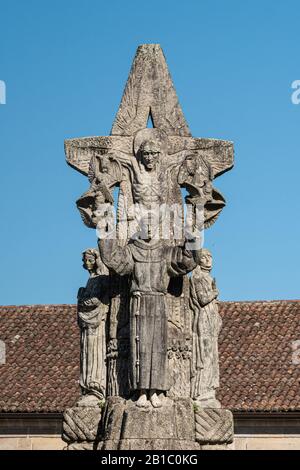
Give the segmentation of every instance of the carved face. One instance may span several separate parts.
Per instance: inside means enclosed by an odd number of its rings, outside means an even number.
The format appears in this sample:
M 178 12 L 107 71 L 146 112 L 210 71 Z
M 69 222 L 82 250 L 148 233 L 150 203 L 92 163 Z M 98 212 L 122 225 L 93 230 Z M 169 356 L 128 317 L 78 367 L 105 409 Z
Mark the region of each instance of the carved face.
M 159 146 L 157 143 L 149 141 L 148 141 L 144 143 L 143 148 L 141 153 L 142 157 L 142 161 L 146 169 L 146 170 L 150 171 L 156 168 L 160 155 L 160 151 Z
M 159 237 L 159 221 L 156 214 L 153 215 L 150 210 L 147 215 L 141 218 L 140 223 L 139 221 L 140 229 L 140 237 L 144 240 L 148 240 L 148 241 L 153 239 Z
M 84 253 L 83 258 L 83 267 L 89 271 L 90 272 L 94 269 L 96 262 L 95 256 L 91 253 Z
M 196 171 L 196 161 L 193 155 L 188 155 L 185 160 L 186 169 L 187 169 L 189 175 L 194 175 Z
M 200 258 L 200 265 L 202 269 L 209 271 L 212 269 L 212 257 L 209 251 L 203 249 Z

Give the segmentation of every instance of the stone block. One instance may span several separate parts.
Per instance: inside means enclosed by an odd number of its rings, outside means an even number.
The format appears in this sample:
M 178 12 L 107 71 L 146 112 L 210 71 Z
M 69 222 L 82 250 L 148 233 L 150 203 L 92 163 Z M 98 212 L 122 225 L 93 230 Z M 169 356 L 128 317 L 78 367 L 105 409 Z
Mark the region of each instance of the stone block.
M 197 442 L 192 440 L 174 439 L 121 439 L 120 441 L 116 440 L 111 440 L 103 441 L 98 445 L 98 450 L 200 450 L 200 446 Z
M 31 439 L 28 437 L 1 437 L 0 440 L 0 450 L 31 450 Z
M 33 437 L 31 438 L 32 446 L 32 450 L 62 450 L 64 449 L 66 445 L 62 440 L 60 437 Z
M 123 420 L 124 411 L 126 407 L 126 400 L 119 397 L 108 397 L 104 410 L 103 429 L 103 440 L 121 440 L 121 432 Z
M 260 436 L 250 437 L 246 438 L 246 449 L 249 450 L 300 450 L 300 436 L 296 436 L 292 437 L 280 435 L 276 436 Z
M 118 397 L 108 399 L 105 407 L 103 423 L 104 430 L 98 448 L 100 450 L 136 450 L 140 449 L 147 450 L 174 450 L 178 449 L 189 450 L 199 450 L 200 446 L 195 440 L 195 424 L 193 404 L 192 399 L 176 399 L 174 400 L 166 399 L 164 405 L 160 408 L 141 408 L 137 406 L 135 402 L 130 400 L 126 401 Z
M 175 450 L 199 450 L 200 446 L 197 442 L 191 440 L 175 439 L 124 439 L 120 441 L 118 449 L 121 450 Z
M 99 428 L 101 419 L 102 409 L 98 407 L 73 407 L 75 408 L 70 408 L 65 411 L 63 419 L 63 433 L 62 437 L 63 441 L 70 443 L 71 442 L 80 442 L 87 441 L 91 442 L 96 440 L 99 432 Z
M 91 442 L 88 442 L 84 441 L 86 442 L 73 443 L 68 445 L 66 450 L 87 450 L 96 450 L 97 445 L 96 447 L 95 443 Z
M 232 443 L 234 435 L 233 426 L 233 418 L 232 413 L 228 410 L 223 409 L 199 408 L 195 410 L 195 414 L 196 440 L 201 444 L 225 444 Z

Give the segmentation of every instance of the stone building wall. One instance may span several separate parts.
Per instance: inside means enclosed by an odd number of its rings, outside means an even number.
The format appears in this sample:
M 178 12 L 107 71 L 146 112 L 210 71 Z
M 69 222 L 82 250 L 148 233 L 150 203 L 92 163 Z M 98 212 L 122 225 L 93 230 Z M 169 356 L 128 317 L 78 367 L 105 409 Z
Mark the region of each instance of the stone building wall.
M 62 440 L 59 435 L 20 435 L 2 435 L 0 438 L 0 450 L 62 450 L 66 445 Z
M 247 435 L 236 435 L 234 444 L 231 446 L 231 450 L 300 450 L 300 434 L 291 435 L 269 434 L 255 435 L 251 434 Z M 63 450 L 67 444 L 62 441 L 59 435 L 14 435 L 2 435 L 0 438 L 0 450 Z

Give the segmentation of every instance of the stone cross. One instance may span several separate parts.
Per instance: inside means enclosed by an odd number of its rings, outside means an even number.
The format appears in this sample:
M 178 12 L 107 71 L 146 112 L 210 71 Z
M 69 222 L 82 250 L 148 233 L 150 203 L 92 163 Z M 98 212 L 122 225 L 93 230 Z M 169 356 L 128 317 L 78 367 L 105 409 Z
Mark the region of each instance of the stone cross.
M 73 409 L 67 410 L 64 417 L 64 437 L 70 448 L 133 449 L 198 449 L 206 444 L 226 445 L 232 441 L 232 417 L 229 411 L 223 410 L 215 395 L 219 382 L 218 351 L 218 336 L 222 321 L 218 312 L 218 289 L 211 275 L 212 257 L 208 250 L 189 246 L 194 237 L 194 228 L 198 228 L 197 219 L 198 207 L 203 209 L 205 229 L 214 223 L 225 204 L 225 199 L 212 185 L 212 181 L 233 166 L 233 143 L 228 141 L 192 137 L 178 100 L 161 47 L 156 44 L 144 44 L 138 48 L 110 135 L 65 140 L 66 159 L 69 165 L 89 178 L 90 188 L 76 202 L 85 225 L 92 228 L 108 225 L 106 212 L 100 213 L 104 206 L 114 207 L 113 188 L 119 187 L 115 236 L 109 238 L 98 233 L 98 249 L 87 249 L 83 254 L 84 267 L 91 273 L 87 286 L 78 290 L 78 317 L 81 330 L 81 398 Z M 185 221 L 181 188 L 187 189 L 186 202 L 192 205 L 193 223 L 184 225 L 193 228 L 177 235 L 174 223 L 167 237 L 161 229 L 168 213 L 175 219 L 175 205 L 180 207 L 180 219 Z M 133 205 L 148 212 L 147 217 L 130 212 Z M 158 224 L 151 225 L 159 206 Z M 150 119 L 153 127 L 147 128 Z M 164 207 L 173 208 L 167 213 Z
M 228 170 L 233 166 L 233 143 L 229 141 L 192 137 L 184 116 L 161 48 L 159 44 L 144 44 L 138 47 L 119 108 L 109 136 L 101 136 L 69 139 L 65 141 L 65 151 L 68 164 L 86 176 L 89 171 L 89 165 L 92 157 L 108 151 L 126 154 L 131 154 L 133 150 L 133 139 L 136 132 L 147 127 L 148 121 L 150 117 L 154 128 L 162 129 L 168 136 L 168 155 L 175 155 L 183 151 L 201 151 L 203 158 L 212 166 L 214 178 Z

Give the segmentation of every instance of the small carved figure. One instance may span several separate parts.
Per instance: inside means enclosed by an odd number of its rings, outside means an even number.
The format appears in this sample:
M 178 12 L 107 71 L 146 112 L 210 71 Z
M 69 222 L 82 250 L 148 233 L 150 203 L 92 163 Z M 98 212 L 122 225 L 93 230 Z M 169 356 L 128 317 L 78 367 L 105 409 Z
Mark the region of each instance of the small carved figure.
M 219 191 L 213 187 L 212 182 L 214 178 L 214 168 L 205 158 L 201 151 L 189 153 L 188 154 L 179 169 L 178 176 L 178 183 L 181 187 L 185 187 L 189 193 L 185 199 L 187 204 L 191 204 L 193 207 L 195 228 L 197 225 L 197 211 L 202 208 L 204 208 L 204 223 L 202 228 L 209 228 L 215 222 L 225 205 L 225 199 Z
M 90 164 L 88 177 L 91 184 L 89 190 L 82 195 L 76 202 L 78 208 L 80 212 L 83 221 L 88 227 L 95 228 L 97 224 L 99 215 L 98 213 L 100 210 L 100 216 L 105 204 L 109 203 L 113 203 L 112 188 L 114 185 L 122 180 L 122 169 L 120 163 L 115 158 L 113 154 L 107 153 L 109 154 L 102 154 L 100 159 L 97 155 L 92 158 Z
M 212 184 L 213 174 L 211 166 L 207 163 L 196 153 L 189 153 L 186 157 L 179 170 L 178 177 L 178 182 L 181 186 L 185 186 L 188 190 L 190 194 L 186 199 L 188 203 L 197 204 L 204 204 L 212 199 Z
M 192 397 L 201 407 L 212 408 L 219 408 L 220 404 L 215 396 L 216 390 L 219 386 L 218 342 L 218 337 L 221 326 L 221 318 L 219 314 L 217 301 L 218 291 L 216 287 L 215 280 L 211 277 L 210 272 L 212 268 L 212 257 L 210 252 L 206 249 L 202 249 L 199 264 L 192 274 L 190 281 L 190 306 L 193 313 L 193 348 L 192 371 Z
M 90 277 L 85 288 L 81 287 L 78 293 L 78 321 L 81 331 L 81 359 L 80 384 L 83 396 L 77 406 L 90 406 L 105 398 L 106 388 L 106 320 L 109 302 L 108 295 L 108 270 L 101 260 L 98 250 L 94 249 L 86 249 L 83 254 L 83 267 L 88 270 Z

